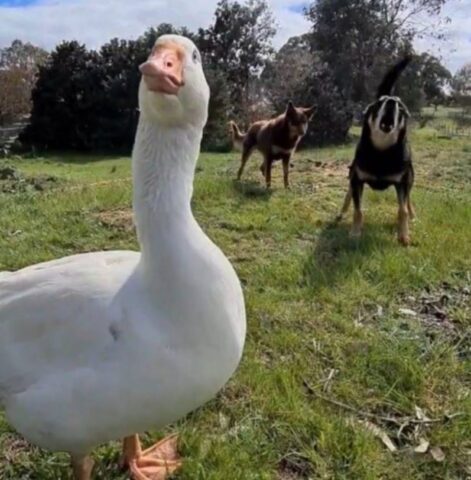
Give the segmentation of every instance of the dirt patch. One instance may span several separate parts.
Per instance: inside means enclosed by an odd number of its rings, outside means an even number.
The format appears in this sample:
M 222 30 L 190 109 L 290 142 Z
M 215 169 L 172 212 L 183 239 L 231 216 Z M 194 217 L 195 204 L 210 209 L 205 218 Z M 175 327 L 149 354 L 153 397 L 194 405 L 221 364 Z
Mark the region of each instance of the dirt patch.
M 326 161 L 317 159 L 305 158 L 300 158 L 299 160 L 295 160 L 294 165 L 295 172 L 303 173 L 308 171 L 314 174 L 320 174 L 324 177 L 333 177 L 348 178 L 348 163 L 341 162 L 334 160 L 328 160 Z
M 300 480 L 301 477 L 298 475 L 292 472 L 280 470 L 277 475 L 276 480 Z
M 8 166 L 6 166 L 0 168 L 0 180 L 7 180 L 16 179 L 18 178 L 18 174 L 17 170 L 12 167 Z
M 282 458 L 283 459 L 279 462 L 277 480 L 298 480 L 305 479 L 309 478 L 313 471 L 313 466 L 307 459 L 296 453 L 291 453 Z
M 468 321 L 471 317 L 471 281 L 464 284 L 466 285 L 456 286 L 445 283 L 436 288 L 423 290 L 419 295 L 405 297 L 403 304 L 404 308 L 399 308 L 399 313 L 404 316 L 409 316 L 418 320 L 424 328 L 426 334 L 432 341 L 439 337 L 446 338 L 456 351 L 458 357 L 464 360 L 471 358 L 471 334 Z
M 126 209 L 120 209 L 103 211 L 98 213 L 96 217 L 102 225 L 106 227 L 123 231 L 134 231 L 133 213 L 132 208 Z
M 461 323 L 461 318 L 469 318 L 471 315 L 471 286 L 453 286 L 446 282 L 434 289 L 427 288 L 418 295 L 406 297 L 407 313 L 418 318 L 423 325 L 429 330 L 435 331 L 439 330 L 453 336 L 457 334 L 467 326 Z
M 0 193 L 11 194 L 27 192 L 41 192 L 57 186 L 60 183 L 59 178 L 51 175 L 25 176 L 19 170 L 12 166 L 4 165 L 0 167 Z

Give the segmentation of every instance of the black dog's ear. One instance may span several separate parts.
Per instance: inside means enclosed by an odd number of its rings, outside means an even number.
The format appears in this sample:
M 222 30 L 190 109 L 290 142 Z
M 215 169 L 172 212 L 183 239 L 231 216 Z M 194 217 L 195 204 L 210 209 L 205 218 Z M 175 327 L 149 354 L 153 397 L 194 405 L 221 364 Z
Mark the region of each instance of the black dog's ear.
M 371 111 L 373 106 L 374 106 L 376 102 L 374 102 L 367 105 L 367 106 L 363 111 L 363 117 L 365 118 L 369 115 Z
M 402 101 L 403 100 L 398 99 L 398 102 L 400 106 L 400 108 L 406 116 L 408 118 L 412 117 L 411 116 L 410 112 L 406 106 Z

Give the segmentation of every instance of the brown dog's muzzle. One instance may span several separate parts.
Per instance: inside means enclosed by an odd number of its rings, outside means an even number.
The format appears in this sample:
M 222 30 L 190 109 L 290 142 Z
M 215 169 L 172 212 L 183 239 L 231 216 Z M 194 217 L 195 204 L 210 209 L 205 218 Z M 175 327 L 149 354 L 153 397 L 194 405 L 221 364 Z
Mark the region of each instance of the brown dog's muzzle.
M 177 95 L 180 87 L 184 85 L 183 74 L 183 67 L 184 51 L 179 45 L 172 43 L 168 43 L 156 46 L 146 62 L 142 64 L 139 68 L 142 74 L 147 87 L 150 91 L 164 93 L 172 95 Z

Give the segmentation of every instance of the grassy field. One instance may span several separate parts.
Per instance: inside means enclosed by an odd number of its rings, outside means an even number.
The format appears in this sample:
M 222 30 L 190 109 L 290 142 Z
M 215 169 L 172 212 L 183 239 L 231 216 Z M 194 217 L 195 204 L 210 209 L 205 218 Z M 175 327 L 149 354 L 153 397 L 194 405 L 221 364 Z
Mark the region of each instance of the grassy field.
M 147 443 L 170 431 L 181 431 L 181 450 L 187 460 L 176 478 L 210 480 L 384 479 L 463 480 L 471 477 L 471 138 L 449 140 L 436 138 L 432 130 L 424 129 L 413 133 L 417 182 L 412 196 L 419 216 L 411 230 L 413 243 L 409 249 L 399 246 L 395 237 L 396 205 L 394 192 L 376 193 L 368 190 L 365 199 L 365 230 L 360 242 L 348 238 L 350 218 L 337 225 L 332 223 L 345 194 L 347 169 L 354 145 L 299 152 L 291 173 L 292 190 L 283 191 L 280 165 L 275 166 L 272 192 L 266 192 L 258 169 L 260 159 L 252 159 L 242 183 L 233 182 L 238 165 L 238 154 L 202 154 L 198 166 L 193 204 L 197 221 L 233 262 L 244 286 L 248 318 L 248 336 L 244 357 L 238 372 L 215 400 L 164 432 L 152 432 L 143 437 Z M 20 178 L 0 181 L 0 270 L 12 269 L 74 253 L 96 250 L 137 248 L 131 215 L 130 159 L 58 155 L 45 158 L 5 160 L 22 172 Z M 42 451 L 25 443 L 9 428 L 0 415 L 0 479 L 5 480 L 33 479 L 52 480 L 68 478 L 68 456 Z M 118 471 L 119 443 L 97 449 L 96 479 L 124 479 L 128 477 Z

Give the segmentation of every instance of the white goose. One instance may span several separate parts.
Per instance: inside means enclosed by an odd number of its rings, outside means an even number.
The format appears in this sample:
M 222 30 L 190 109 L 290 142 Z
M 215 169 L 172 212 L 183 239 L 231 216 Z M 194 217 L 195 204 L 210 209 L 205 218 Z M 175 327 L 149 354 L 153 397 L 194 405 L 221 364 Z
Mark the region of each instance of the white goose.
M 96 445 L 124 437 L 124 458 L 135 479 L 161 479 L 179 466 L 174 437 L 145 452 L 141 451 L 137 433 L 172 422 L 209 400 L 225 383 L 236 369 L 242 354 L 246 328 L 244 301 L 240 283 L 229 261 L 204 233 L 193 217 L 190 204 L 195 166 L 207 113 L 209 90 L 203 71 L 199 52 L 191 41 L 180 36 L 166 35 L 158 39 L 148 61 L 140 67 L 143 76 L 139 90 L 140 118 L 133 152 L 134 210 L 141 252 L 117 251 L 82 254 L 36 265 L 11 273 L 0 273 L 0 403 L 5 409 L 8 421 L 28 440 L 46 449 L 70 452 L 75 480 L 90 480 L 93 463 L 88 455 Z

